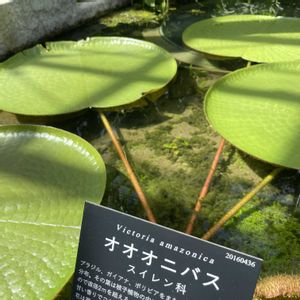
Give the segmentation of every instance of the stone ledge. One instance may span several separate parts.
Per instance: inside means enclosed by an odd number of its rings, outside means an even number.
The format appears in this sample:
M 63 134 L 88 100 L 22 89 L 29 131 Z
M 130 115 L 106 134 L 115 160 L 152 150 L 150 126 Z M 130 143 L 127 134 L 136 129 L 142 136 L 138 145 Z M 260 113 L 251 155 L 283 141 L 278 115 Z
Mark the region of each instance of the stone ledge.
M 94 18 L 103 15 L 108 12 L 121 7 L 128 5 L 131 0 L 103 0 L 87 1 L 65 0 L 0 0 L 0 61 L 9 55 L 33 45 L 44 39 L 48 36 L 62 32 Z

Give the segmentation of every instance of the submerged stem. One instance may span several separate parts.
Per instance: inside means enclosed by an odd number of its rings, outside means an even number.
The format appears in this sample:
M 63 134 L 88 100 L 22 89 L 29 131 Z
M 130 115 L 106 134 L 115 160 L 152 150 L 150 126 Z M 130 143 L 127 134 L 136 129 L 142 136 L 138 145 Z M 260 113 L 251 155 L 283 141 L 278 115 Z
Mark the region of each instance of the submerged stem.
M 221 140 L 218 148 L 211 166 L 210 170 L 197 200 L 192 215 L 188 224 L 185 232 L 188 234 L 192 234 L 193 229 L 195 221 L 196 221 L 197 215 L 200 211 L 202 202 L 206 196 L 210 185 L 214 174 L 216 169 L 221 155 L 224 147 L 225 141 L 223 137 Z M 251 66 L 251 61 L 248 61 L 246 67 L 247 68 Z
M 148 220 L 156 224 L 156 220 L 149 205 L 148 201 L 145 195 L 142 190 L 137 178 L 127 158 L 122 149 L 121 145 L 111 127 L 109 122 L 104 113 L 100 112 L 99 113 L 100 117 L 112 141 L 115 148 L 125 167 L 131 182 L 145 211 L 147 216 Z
M 268 175 L 251 191 L 244 197 L 232 208 L 212 227 L 201 237 L 202 239 L 207 240 L 211 238 L 224 224 L 240 210 L 242 206 L 243 206 L 253 198 L 259 191 L 276 177 L 283 169 L 284 168 L 276 168 Z
M 196 220 L 197 216 L 201 209 L 201 205 L 203 200 L 206 196 L 211 182 L 216 169 L 223 149 L 224 148 L 225 140 L 222 138 L 216 153 L 212 164 L 207 177 L 201 191 L 195 204 L 194 210 L 185 231 L 187 234 L 191 234 L 193 230 L 194 224 Z

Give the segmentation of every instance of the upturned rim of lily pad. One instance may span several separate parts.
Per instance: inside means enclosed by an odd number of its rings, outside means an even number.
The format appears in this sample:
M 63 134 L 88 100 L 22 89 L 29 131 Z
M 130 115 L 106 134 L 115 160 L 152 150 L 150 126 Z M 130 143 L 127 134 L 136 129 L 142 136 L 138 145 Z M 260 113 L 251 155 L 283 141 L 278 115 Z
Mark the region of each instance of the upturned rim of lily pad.
M 297 150 L 300 146 L 300 88 L 299 83 L 300 60 L 296 61 L 274 63 L 270 64 L 261 64 L 237 70 L 224 76 L 215 82 L 209 89 L 205 96 L 204 103 L 204 111 L 208 122 L 223 138 L 242 151 L 256 158 L 274 165 L 295 169 L 300 169 L 300 152 Z
M 189 26 L 184 32 L 182 37 L 185 44 L 192 49 L 217 57 L 232 58 L 242 58 L 250 61 L 263 63 L 278 62 L 285 62 L 299 59 L 300 55 L 299 45 L 300 43 L 300 33 L 298 29 L 300 25 L 300 18 L 260 15 L 249 15 L 228 15 L 215 17 L 197 22 Z
M 66 114 L 80 111 L 87 108 L 107 109 L 127 106 L 131 104 L 166 87 L 176 75 L 177 69 L 177 62 L 166 50 L 152 43 L 142 40 L 124 37 L 94 37 L 79 41 L 70 41 L 48 42 L 45 46 L 39 45 L 21 52 L 8 59 L 0 64 L 0 83 L 2 87 L 0 94 L 0 109 L 9 112 L 21 115 L 36 116 L 46 116 Z

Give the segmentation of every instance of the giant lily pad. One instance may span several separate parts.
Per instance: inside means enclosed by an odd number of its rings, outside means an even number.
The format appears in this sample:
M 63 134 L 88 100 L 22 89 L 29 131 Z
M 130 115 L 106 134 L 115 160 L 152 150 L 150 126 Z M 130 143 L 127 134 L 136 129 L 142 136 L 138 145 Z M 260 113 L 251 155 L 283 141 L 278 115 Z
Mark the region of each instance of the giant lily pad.
M 52 299 L 60 290 L 70 278 L 73 273 L 83 207 L 85 200 L 99 203 L 104 193 L 106 176 L 104 163 L 96 150 L 82 139 L 72 134 L 54 128 L 38 126 L 0 126 L 0 239 L 0 299 Z
M 300 87 L 299 83 L 300 65 L 300 60 L 295 62 L 267 64 L 259 65 L 237 71 L 225 76 L 216 82 L 210 89 L 206 95 L 205 100 L 205 111 L 208 119 L 214 129 L 218 132 L 227 140 L 240 149 L 256 157 L 274 164 L 296 169 L 300 169 Z
M 295 60 L 300 58 L 300 19 L 296 18 L 289 18 L 254 15 L 232 15 L 228 16 L 218 17 L 197 22 L 187 28 L 183 34 L 183 40 L 186 45 L 196 50 L 214 55 L 230 57 L 240 57 L 250 61 L 259 62 L 275 62 Z
M 10 112 L 27 115 L 51 115 L 62 114 L 81 110 L 89 107 L 104 108 L 120 106 L 134 102 L 146 94 L 162 88 L 173 78 L 176 73 L 177 67 L 176 62 L 167 51 L 151 43 L 135 39 L 116 37 L 98 37 L 78 42 L 71 41 L 47 43 L 45 48 L 39 45 L 14 56 L 0 65 L 0 109 Z

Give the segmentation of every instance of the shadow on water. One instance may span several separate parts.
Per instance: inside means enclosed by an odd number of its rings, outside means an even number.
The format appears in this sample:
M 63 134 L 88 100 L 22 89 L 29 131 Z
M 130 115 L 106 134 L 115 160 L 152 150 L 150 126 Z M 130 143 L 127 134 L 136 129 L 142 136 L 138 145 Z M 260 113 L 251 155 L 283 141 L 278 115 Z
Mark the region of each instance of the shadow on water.
M 171 119 L 173 114 L 179 116 L 185 112 L 187 108 L 192 105 L 195 101 L 193 97 L 197 92 L 196 84 L 195 81 L 190 79 L 191 72 L 185 69 L 181 69 L 177 73 L 176 78 L 168 85 L 168 89 L 166 93 L 156 101 L 148 103 L 148 106 L 138 108 L 126 112 L 121 116 L 119 125 L 123 128 L 129 128 L 133 126 L 135 128 L 143 128 L 150 126 L 161 124 Z M 202 101 L 200 94 L 199 96 L 199 101 Z
M 66 119 L 53 120 L 52 117 L 47 124 L 48 125 L 68 131 L 73 133 L 79 136 L 88 141 L 98 138 L 102 137 L 105 133 L 105 129 L 102 122 L 101 122 L 99 114 L 97 110 L 92 109 L 88 109 L 83 111 L 79 114 L 70 117 Z M 112 120 L 114 120 L 118 117 L 116 113 L 106 113 L 107 117 Z
M 122 173 L 116 168 L 110 165 L 107 165 L 107 184 L 105 194 L 103 199 L 101 203 L 102 205 L 107 206 L 120 211 L 144 218 L 146 218 L 145 213 L 141 207 L 137 195 L 133 189 L 130 181 L 127 176 Z

